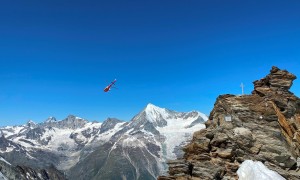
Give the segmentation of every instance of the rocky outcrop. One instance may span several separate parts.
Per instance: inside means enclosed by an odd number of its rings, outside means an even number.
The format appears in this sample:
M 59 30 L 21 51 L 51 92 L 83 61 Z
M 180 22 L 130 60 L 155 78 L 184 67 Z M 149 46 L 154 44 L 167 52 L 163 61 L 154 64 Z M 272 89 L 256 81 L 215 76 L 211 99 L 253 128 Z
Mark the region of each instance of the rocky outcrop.
M 100 133 L 103 133 L 108 131 L 114 128 L 116 124 L 117 124 L 122 122 L 124 122 L 116 118 L 107 118 L 107 120 L 105 120 L 102 124 L 100 128 Z
M 249 159 L 263 162 L 268 168 L 277 172 L 286 179 L 300 179 L 299 163 L 300 145 L 300 99 L 293 94 L 289 90 L 296 76 L 285 70 L 281 70 L 276 67 L 272 67 L 270 74 L 263 78 L 254 82 L 254 89 L 251 95 L 236 96 L 227 94 L 218 97 L 204 129 L 194 133 L 192 142 L 185 147 L 185 154 L 183 159 L 169 162 L 169 176 L 162 176 L 158 178 L 159 180 L 182 179 L 238 179 L 236 172 L 242 162 Z
M 6 161 L 0 156 L 0 173 L 5 177 L 8 179 L 13 180 L 27 180 L 31 179 L 40 180 L 65 180 L 66 178 L 64 174 L 59 171 L 53 166 L 51 166 L 46 169 L 34 169 L 29 167 L 23 166 L 14 166 L 9 163 Z
M 55 117 L 50 117 L 40 126 L 45 127 L 49 127 L 53 128 L 54 127 L 58 128 L 73 129 L 82 128 L 88 121 L 79 117 L 77 117 L 73 115 L 69 115 L 67 118 L 61 121 L 57 121 Z
M 252 92 L 255 96 L 256 94 L 262 97 L 266 101 L 266 105 L 271 105 L 277 116 L 281 131 L 286 141 L 289 145 L 293 154 L 298 157 L 300 156 L 300 113 L 300 101 L 298 97 L 297 97 L 289 91 L 294 79 L 296 79 L 296 76 L 290 73 L 285 70 L 281 70 L 276 67 L 272 67 L 271 72 L 267 77 L 260 80 L 254 82 L 255 90 Z

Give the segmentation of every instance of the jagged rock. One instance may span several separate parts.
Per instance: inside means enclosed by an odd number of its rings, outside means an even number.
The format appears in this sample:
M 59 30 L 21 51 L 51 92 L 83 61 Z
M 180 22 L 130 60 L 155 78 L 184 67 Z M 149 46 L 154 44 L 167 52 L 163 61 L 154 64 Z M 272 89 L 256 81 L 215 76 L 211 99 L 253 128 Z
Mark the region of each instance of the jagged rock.
M 210 140 L 206 138 L 202 138 L 200 139 L 196 139 L 198 140 L 194 142 L 185 148 L 185 151 L 192 151 L 192 150 L 196 152 L 201 153 L 208 152 L 209 150 L 209 144 Z
M 121 123 L 122 121 L 118 119 L 114 118 L 107 118 L 107 120 L 105 120 L 102 124 L 100 129 L 100 133 L 103 133 L 113 128 L 114 128 L 117 123 Z
M 264 92 L 270 92 L 280 90 L 289 90 L 292 85 L 294 79 L 295 81 L 296 77 L 296 76 L 292 74 L 285 70 L 281 70 L 277 67 L 273 66 L 271 70 L 270 69 L 270 74 L 266 76 L 266 77 L 259 80 L 253 82 L 255 90 L 257 90 L 262 93 Z
M 109 118 L 102 123 L 96 122 L 89 122 L 79 117 L 71 115 L 63 120 L 58 121 L 52 116 L 45 121 L 34 125 L 30 123 L 24 125 L 1 127 L 0 146 L 0 153 L 3 157 L 14 165 L 26 166 L 36 169 L 44 169 L 52 164 L 60 170 L 64 172 L 69 179 L 155 179 L 160 173 L 163 174 L 167 172 L 167 167 L 166 160 L 178 158 L 183 156 L 182 147 L 186 145 L 192 138 L 192 134 L 195 130 L 204 128 L 202 122 L 208 120 L 204 114 L 195 111 L 184 113 L 157 107 L 149 103 L 146 108 L 139 113 L 130 121 L 126 122 L 122 122 L 114 118 Z M 203 154 L 197 158 L 210 160 L 209 154 Z M 189 170 L 189 164 L 185 164 L 182 168 Z M 177 173 L 176 176 L 182 175 L 182 173 Z M 206 151 L 209 151 L 209 147 L 206 147 Z M 184 170 L 178 168 L 179 172 Z M 211 141 L 208 137 L 207 142 Z
M 25 166 L 14 166 L 5 160 L 0 156 L 0 171 L 3 175 L 9 179 L 14 180 L 26 180 L 30 179 L 41 180 L 50 180 L 48 179 L 55 180 L 66 180 L 66 178 L 64 174 L 56 169 L 54 166 L 51 166 L 45 169 L 36 169 Z
M 162 176 L 158 177 L 158 180 L 175 180 L 177 178 L 173 177 Z
M 38 128 L 30 129 L 26 135 L 27 140 L 28 139 L 32 139 L 34 140 L 39 138 L 45 133 L 45 129 L 44 129 L 40 127 L 36 127 Z
M 281 70 L 276 67 L 272 67 L 270 74 L 263 78 L 254 82 L 254 89 L 251 95 L 238 96 L 226 94 L 218 97 L 210 114 L 209 119 L 205 124 L 207 128 L 195 133 L 192 142 L 186 146 L 185 150 L 184 159 L 190 162 L 194 165 L 193 176 L 203 179 L 238 179 L 236 172 L 240 164 L 247 159 L 255 160 L 263 162 L 268 168 L 277 172 L 285 178 L 295 180 L 300 178 L 299 164 L 296 159 L 299 159 L 300 153 L 300 99 L 293 94 L 289 90 L 296 78 L 296 76 L 285 70 Z M 184 171 L 177 171 L 176 174 L 183 178 L 189 175 Z M 174 167 L 170 166 L 168 170 L 172 171 Z
M 243 137 L 248 138 L 252 139 L 252 134 L 250 130 L 246 128 L 241 127 L 237 127 L 233 129 L 235 135 L 240 136 L 245 136 Z
M 45 123 L 49 123 L 56 122 L 58 120 L 54 117 L 51 116 L 45 120 Z
M 169 170 L 169 174 L 175 176 L 179 174 L 183 174 L 181 173 L 187 174 L 188 172 L 188 163 L 184 160 L 172 160 L 174 161 L 169 161 L 168 164 L 170 168 L 171 166 L 170 172 Z
M 211 141 L 210 144 L 213 146 L 218 146 L 222 144 L 223 143 L 227 143 L 225 142 L 229 139 L 228 138 L 227 134 L 223 133 L 216 133 L 214 137 Z
M 218 152 L 217 153 L 220 158 L 230 159 L 233 155 L 232 149 L 220 149 L 216 151 Z
M 234 163 L 228 162 L 225 163 L 226 172 L 236 172 L 237 171 L 239 167 L 239 163 L 235 162 Z
M 36 126 L 36 123 L 31 120 L 30 120 L 25 124 L 29 127 L 33 127 Z
M 222 167 L 215 164 L 214 163 L 213 161 L 203 161 L 205 162 L 201 162 L 201 164 L 196 162 L 194 166 L 193 173 L 192 171 L 192 176 L 197 177 L 204 179 L 218 179 L 222 177 L 224 175 L 225 167 Z
M 289 155 L 280 155 L 273 158 L 278 162 L 284 164 L 281 166 L 288 168 L 292 168 L 297 163 L 296 160 Z
M 263 144 L 255 143 L 250 149 L 250 153 L 254 154 L 258 154 L 260 152 L 262 145 Z
M 41 125 L 39 126 L 43 127 L 47 127 L 51 128 L 55 127 L 58 128 L 73 129 L 80 128 L 84 126 L 88 121 L 79 117 L 77 117 L 73 115 L 69 115 L 68 117 L 61 121 L 57 121 L 55 117 L 50 117 Z

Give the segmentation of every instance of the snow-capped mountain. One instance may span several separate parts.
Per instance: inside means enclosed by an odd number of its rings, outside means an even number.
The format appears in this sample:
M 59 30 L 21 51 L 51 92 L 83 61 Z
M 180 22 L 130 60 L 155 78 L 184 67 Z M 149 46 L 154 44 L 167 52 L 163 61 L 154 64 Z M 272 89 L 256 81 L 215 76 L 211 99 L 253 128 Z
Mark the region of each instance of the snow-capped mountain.
M 0 154 L 7 160 L 15 165 L 23 165 L 35 168 L 45 168 L 53 165 L 58 169 L 67 173 L 70 179 L 113 179 L 122 177 L 126 179 L 154 179 L 160 174 L 166 172 L 166 161 L 169 159 L 174 159 L 182 155 L 181 147 L 185 145 L 192 137 L 192 133 L 205 127 L 202 123 L 208 119 L 204 114 L 196 111 L 185 113 L 181 113 L 158 107 L 150 103 L 128 123 L 114 118 L 109 118 L 102 123 L 96 122 L 90 122 L 82 118 L 71 115 L 64 120 L 58 121 L 52 116 L 42 123 L 37 124 L 30 120 L 26 125 L 18 126 L 11 126 L 0 128 L 2 135 L 0 139 Z
M 178 146 L 182 143 L 187 141 L 192 135 L 192 133 L 203 128 L 204 128 L 203 121 L 204 123 L 207 119 L 206 115 L 196 111 L 189 112 L 187 113 L 177 112 L 155 106 L 152 104 L 148 104 L 144 110 L 134 117 L 127 127 L 131 128 L 129 132 L 132 134 L 141 131 L 145 134 L 159 135 L 159 138 L 163 138 L 164 140 L 163 144 L 166 144 L 167 152 L 165 155 L 169 159 L 176 159 L 176 151 L 173 149 Z
M 66 170 L 76 164 L 80 155 L 81 150 L 86 146 L 93 144 L 92 141 L 103 141 L 105 142 L 109 139 L 105 136 L 97 136 L 98 132 L 100 131 L 101 123 L 97 123 L 89 122 L 81 118 L 70 115 L 65 119 L 61 121 L 57 121 L 52 117 L 48 118 L 45 122 L 38 124 L 30 122 L 25 125 L 0 128 L 2 135 L 0 139 L 0 152 L 7 159 L 15 164 L 23 164 L 32 167 L 39 168 L 43 168 L 54 164 L 59 169 Z

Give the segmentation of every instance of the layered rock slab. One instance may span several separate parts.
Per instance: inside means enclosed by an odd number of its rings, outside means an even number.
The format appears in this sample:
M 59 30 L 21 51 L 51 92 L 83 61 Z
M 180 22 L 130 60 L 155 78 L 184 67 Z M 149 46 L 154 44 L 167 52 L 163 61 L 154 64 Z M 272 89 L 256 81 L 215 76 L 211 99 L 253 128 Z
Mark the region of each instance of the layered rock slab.
M 277 172 L 286 179 L 300 179 L 299 164 L 297 166 L 297 158 L 299 162 L 300 152 L 299 139 L 300 125 L 300 102 L 299 98 L 289 91 L 289 90 L 297 76 L 285 71 L 273 66 L 269 74 L 264 78 L 254 81 L 254 89 L 251 95 L 236 96 L 228 94 L 219 96 L 210 114 L 209 119 L 206 123 L 207 128 L 194 133 L 192 142 L 185 147 L 185 154 L 183 159 L 169 162 L 169 176 L 162 176 L 158 178 L 160 180 L 179 179 L 238 179 L 237 171 L 241 163 L 248 159 L 260 161 L 270 169 Z

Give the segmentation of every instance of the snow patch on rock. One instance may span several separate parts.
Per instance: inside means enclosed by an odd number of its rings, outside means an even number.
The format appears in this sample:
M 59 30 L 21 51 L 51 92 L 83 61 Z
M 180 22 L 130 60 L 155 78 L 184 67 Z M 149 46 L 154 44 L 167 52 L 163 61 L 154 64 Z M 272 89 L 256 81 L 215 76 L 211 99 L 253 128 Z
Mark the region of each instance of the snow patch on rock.
M 239 177 L 239 180 L 253 180 L 257 179 L 262 180 L 285 180 L 285 178 L 284 178 L 276 172 L 269 169 L 261 162 L 259 161 L 246 160 L 241 164 L 239 169 L 238 169 L 237 173 Z

